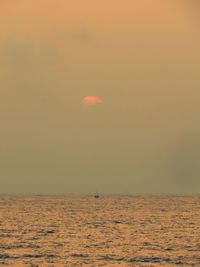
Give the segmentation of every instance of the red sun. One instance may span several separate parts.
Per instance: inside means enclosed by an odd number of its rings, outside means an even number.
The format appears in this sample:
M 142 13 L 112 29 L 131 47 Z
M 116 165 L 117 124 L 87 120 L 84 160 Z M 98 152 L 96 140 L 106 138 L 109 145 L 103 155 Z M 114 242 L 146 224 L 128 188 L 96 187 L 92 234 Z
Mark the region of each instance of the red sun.
M 98 96 L 85 96 L 82 101 L 83 104 L 87 106 L 92 106 L 100 104 L 103 102 L 101 98 Z

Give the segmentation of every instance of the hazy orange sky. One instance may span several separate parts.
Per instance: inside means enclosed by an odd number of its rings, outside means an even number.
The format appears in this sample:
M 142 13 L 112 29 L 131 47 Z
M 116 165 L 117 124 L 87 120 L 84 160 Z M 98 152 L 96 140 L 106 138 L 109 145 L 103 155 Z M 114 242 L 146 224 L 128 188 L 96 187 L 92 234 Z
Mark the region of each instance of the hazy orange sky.
M 196 1 L 127 0 L 123 1 L 114 0 L 106 1 L 79 0 L 75 1 L 56 0 L 0 0 L 0 118 L 1 124 L 0 181 L 2 193 L 69 193 L 85 193 L 97 191 L 108 193 L 130 192 L 137 193 L 196 193 L 200 184 L 200 126 L 199 122 L 200 108 L 200 82 L 199 78 L 200 68 L 200 20 L 198 19 L 200 7 Z M 102 97 L 104 104 L 86 108 L 82 103 L 83 96 L 96 95 Z

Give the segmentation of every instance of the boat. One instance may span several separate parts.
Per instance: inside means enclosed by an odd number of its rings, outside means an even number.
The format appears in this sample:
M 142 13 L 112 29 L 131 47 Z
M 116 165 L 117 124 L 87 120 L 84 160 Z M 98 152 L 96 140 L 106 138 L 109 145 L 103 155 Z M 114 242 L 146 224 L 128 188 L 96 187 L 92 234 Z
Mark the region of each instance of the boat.
M 99 197 L 100 199 L 100 196 L 98 192 L 97 191 L 94 195 L 94 198 L 98 199 Z

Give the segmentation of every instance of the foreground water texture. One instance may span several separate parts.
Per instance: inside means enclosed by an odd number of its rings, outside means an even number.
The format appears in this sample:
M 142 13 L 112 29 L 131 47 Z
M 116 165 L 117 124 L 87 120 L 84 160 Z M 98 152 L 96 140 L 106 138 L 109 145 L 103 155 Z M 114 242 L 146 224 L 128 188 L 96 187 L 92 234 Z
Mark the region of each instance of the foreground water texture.
M 0 266 L 27 266 L 31 267 L 42 266 L 56 267 L 61 266 L 143 266 L 200 266 L 200 197 L 185 197 L 181 196 L 171 197 L 160 197 L 106 196 L 99 199 L 89 196 L 0 196 Z

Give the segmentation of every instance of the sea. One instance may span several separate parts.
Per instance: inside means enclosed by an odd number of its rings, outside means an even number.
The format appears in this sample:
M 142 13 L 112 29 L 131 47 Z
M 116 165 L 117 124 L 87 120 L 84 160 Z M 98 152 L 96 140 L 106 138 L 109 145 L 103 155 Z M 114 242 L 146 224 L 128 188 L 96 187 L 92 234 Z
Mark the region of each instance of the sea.
M 0 266 L 54 267 L 99 266 L 136 266 L 140 267 L 181 266 L 200 266 L 200 196 L 178 196 L 158 195 L 154 196 L 146 195 L 103 195 L 97 199 L 92 195 L 0 195 Z

